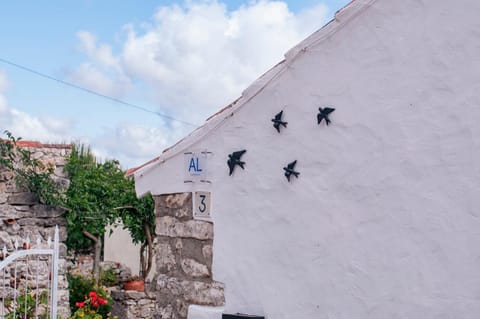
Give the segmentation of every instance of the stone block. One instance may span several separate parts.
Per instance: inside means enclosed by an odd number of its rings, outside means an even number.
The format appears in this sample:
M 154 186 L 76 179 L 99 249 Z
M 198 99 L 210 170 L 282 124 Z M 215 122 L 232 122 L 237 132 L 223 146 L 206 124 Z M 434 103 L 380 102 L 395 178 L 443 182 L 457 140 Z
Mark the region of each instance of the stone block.
M 10 195 L 7 200 L 8 204 L 13 205 L 33 205 L 38 203 L 39 202 L 38 197 L 37 195 L 30 192 L 20 192 L 22 193 L 18 193 Z
M 21 226 L 38 226 L 47 227 L 62 226 L 66 226 L 67 222 L 64 218 L 59 217 L 57 218 L 40 218 L 42 219 L 36 218 L 22 218 L 17 220 L 17 223 Z
M 158 307 L 158 308 L 156 312 L 158 313 L 153 317 L 156 319 L 175 319 L 179 318 L 175 315 L 172 305 L 166 305 L 168 306 Z
M 13 172 L 5 170 L 6 171 L 1 171 L 0 174 L 0 181 L 7 181 L 11 180 L 14 176 Z
M 38 159 L 36 160 L 40 159 L 46 155 L 41 151 L 36 151 L 34 152 L 33 152 L 31 156 L 34 159 Z
M 210 274 L 207 266 L 196 261 L 196 260 L 188 258 L 184 258 L 186 259 L 181 260 L 180 264 L 182 269 L 187 276 L 194 278 L 206 278 L 210 276 Z
M 178 297 L 185 300 L 188 303 L 193 304 L 215 306 L 219 306 L 223 305 L 225 301 L 224 296 L 224 287 L 222 283 L 209 281 L 208 282 L 187 280 L 180 279 L 175 277 L 171 277 L 164 275 L 159 275 L 157 279 L 157 290 L 159 294 L 159 299 L 163 296 L 174 297 Z
M 7 202 L 8 196 L 6 193 L 2 192 L 0 192 L 0 204 L 3 204 Z
M 56 218 L 61 216 L 65 213 L 65 209 L 55 208 L 50 206 L 44 205 L 34 205 L 33 210 L 35 217 L 40 218 Z
M 157 244 L 157 255 L 158 257 L 156 261 L 158 271 L 161 273 L 167 273 L 173 271 L 176 267 L 175 255 L 173 253 L 170 245 L 171 244 L 162 242 L 162 243 Z
M 25 205 L 16 205 L 18 206 L 14 206 L 16 211 L 23 212 L 31 211 L 32 210 L 31 206 Z M 33 212 L 30 214 L 33 215 Z
M 176 310 L 176 311 L 180 318 L 187 318 L 188 312 L 188 307 L 189 305 L 185 301 L 178 299 L 177 298 L 175 306 Z
M 174 237 L 189 238 L 193 238 L 203 240 L 213 239 L 213 224 L 204 221 L 192 220 L 182 222 L 170 216 L 165 216 L 157 218 L 156 223 L 156 234 L 160 236 Z
M 173 209 L 174 217 L 175 217 L 181 220 L 192 219 L 193 219 L 192 207 L 190 206 L 186 207 L 179 208 Z
M 22 208 L 28 207 L 30 206 L 12 206 L 6 205 L 0 207 L 0 218 L 3 219 L 18 219 L 28 217 L 32 217 L 33 213 L 29 210 L 25 210 Z M 21 207 L 21 209 L 17 211 L 17 207 Z
M 191 193 L 177 193 L 179 194 L 164 195 L 155 197 L 156 206 L 155 211 L 157 216 L 171 216 L 183 220 L 193 219 L 192 208 Z
M 165 195 L 165 203 L 167 207 L 174 208 L 181 208 L 187 205 L 191 207 L 191 202 L 192 198 L 191 193 L 179 193 L 175 194 Z

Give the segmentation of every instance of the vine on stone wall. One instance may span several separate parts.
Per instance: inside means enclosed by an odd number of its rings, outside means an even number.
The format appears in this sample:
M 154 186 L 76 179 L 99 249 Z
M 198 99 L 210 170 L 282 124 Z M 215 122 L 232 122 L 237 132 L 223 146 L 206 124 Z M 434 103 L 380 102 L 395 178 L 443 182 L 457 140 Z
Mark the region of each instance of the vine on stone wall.
M 76 253 L 93 249 L 95 253 L 94 272 L 95 279 L 99 277 L 99 265 L 103 238 L 107 226 L 112 224 L 118 219 L 122 220 L 125 228 L 129 230 L 134 244 L 141 244 L 141 276 L 145 279 L 151 268 L 153 257 L 153 237 L 155 226 L 154 205 L 151 195 L 138 199 L 135 192 L 134 181 L 125 177 L 125 173 L 117 160 L 107 160 L 99 163 L 88 147 L 83 145 L 73 145 L 64 170 L 68 175 L 70 182 L 67 189 L 56 183 L 53 177 L 54 167 L 46 165 L 33 157 L 31 152 L 17 145 L 21 138 L 16 138 L 8 131 L 4 131 L 6 138 L 0 140 L 0 171 L 5 170 L 12 172 L 16 179 L 17 186 L 36 195 L 41 203 L 52 206 L 65 208 L 66 212 L 65 216 L 67 221 L 68 235 L 66 243 L 69 251 Z
M 32 157 L 32 153 L 24 148 L 18 146 L 17 143 L 22 138 L 16 138 L 10 131 L 4 131 L 5 139 L 0 139 L 0 169 L 5 169 L 10 172 L 14 173 L 16 181 L 17 187 L 24 189 L 36 195 L 41 203 L 52 206 L 63 206 L 64 202 L 64 198 L 62 190 L 52 177 L 53 175 L 54 167 L 45 165 L 40 161 Z

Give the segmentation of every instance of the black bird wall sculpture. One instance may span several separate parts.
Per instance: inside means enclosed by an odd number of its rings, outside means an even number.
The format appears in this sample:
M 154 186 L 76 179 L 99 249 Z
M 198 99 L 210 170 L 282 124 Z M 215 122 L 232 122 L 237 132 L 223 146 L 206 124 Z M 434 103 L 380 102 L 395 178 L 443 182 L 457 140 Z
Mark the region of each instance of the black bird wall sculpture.
M 276 129 L 279 134 L 280 132 L 280 127 L 281 125 L 285 127 L 286 129 L 288 122 L 286 122 L 282 121 L 283 109 L 282 111 L 275 115 L 275 117 L 271 120 L 273 123 L 274 128 Z
M 319 107 L 319 112 L 317 115 L 317 124 L 320 124 L 323 119 L 325 119 L 326 125 L 328 125 L 332 122 L 331 121 L 328 116 L 329 116 L 329 114 L 336 110 L 333 108 L 326 107 L 324 108 Z
M 245 162 L 240 160 L 242 156 L 246 151 L 247 150 L 240 150 L 242 151 L 232 152 L 234 153 L 228 155 L 228 159 L 229 158 L 227 162 L 229 169 L 229 175 L 233 175 L 232 174 L 234 170 L 237 165 L 244 169 L 244 166 Z
M 297 160 L 295 160 L 287 165 L 287 167 L 284 167 L 285 175 L 288 181 L 290 182 L 290 179 L 293 174 L 297 179 L 300 173 L 295 171 L 295 167 Z

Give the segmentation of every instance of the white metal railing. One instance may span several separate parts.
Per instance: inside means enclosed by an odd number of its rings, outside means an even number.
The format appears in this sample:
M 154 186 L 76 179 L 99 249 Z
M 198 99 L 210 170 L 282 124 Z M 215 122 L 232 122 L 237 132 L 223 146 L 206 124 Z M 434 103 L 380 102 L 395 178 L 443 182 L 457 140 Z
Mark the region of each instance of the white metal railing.
M 58 288 L 59 241 L 59 232 L 58 225 L 55 229 L 53 243 L 50 236 L 46 243 L 42 243 L 39 237 L 36 242 L 36 247 L 30 248 L 30 241 L 27 237 L 25 241 L 25 247 L 20 248 L 16 239 L 13 252 L 9 254 L 5 245 L 2 251 L 3 259 L 0 263 L 0 277 L 2 289 L 1 296 L 1 301 L 0 318 L 10 319 L 45 318 L 56 319 L 57 310 Z M 42 277 L 47 279 L 41 283 L 39 282 Z M 41 265 L 47 265 L 42 269 Z

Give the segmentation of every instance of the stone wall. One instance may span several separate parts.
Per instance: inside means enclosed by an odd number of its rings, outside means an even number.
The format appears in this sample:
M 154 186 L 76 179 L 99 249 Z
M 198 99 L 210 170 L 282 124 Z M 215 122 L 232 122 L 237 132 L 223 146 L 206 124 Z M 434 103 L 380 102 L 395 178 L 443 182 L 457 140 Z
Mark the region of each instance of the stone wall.
M 156 297 L 154 296 L 148 295 L 144 292 L 133 291 L 129 291 L 118 289 L 112 289 L 111 292 L 112 299 L 114 300 L 114 304 L 112 306 L 112 315 L 117 317 L 119 319 L 148 319 L 153 318 L 155 311 L 155 307 Z
M 53 239 L 55 226 L 59 225 L 60 235 L 59 295 L 59 305 L 58 314 L 63 318 L 68 317 L 69 313 L 68 300 L 68 284 L 66 278 L 66 248 L 65 244 L 66 236 L 66 221 L 63 215 L 65 210 L 52 208 L 39 203 L 38 199 L 35 195 L 17 187 L 14 175 L 10 172 L 0 168 L 0 248 L 6 247 L 8 253 L 13 253 L 16 240 L 21 246 L 25 243 L 27 236 L 31 241 L 34 248 L 38 237 L 45 243 L 50 235 Z M 63 168 L 70 150 L 70 145 L 46 145 L 35 143 L 31 145 L 25 142 L 19 143 L 31 152 L 33 157 L 54 168 L 55 180 L 60 186 L 68 186 L 68 180 L 63 172 Z M 42 277 L 43 281 L 39 283 L 40 286 L 45 285 L 48 279 L 49 269 L 46 260 L 40 267 L 44 272 Z M 12 287 L 8 287 L 1 294 L 8 294 Z M 20 277 L 25 275 L 20 272 Z M 11 285 L 11 281 L 6 281 Z
M 212 280 L 212 260 L 213 224 L 205 221 L 194 220 L 192 212 L 192 193 L 179 193 L 166 195 L 154 196 L 155 202 L 157 244 L 156 248 L 157 268 L 155 287 L 157 300 L 155 314 L 155 318 L 168 319 L 187 319 L 188 305 L 193 304 L 211 306 L 220 306 L 224 304 L 224 289 L 223 284 Z

